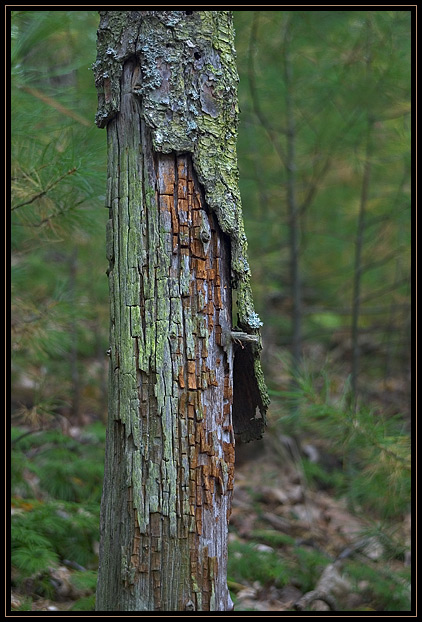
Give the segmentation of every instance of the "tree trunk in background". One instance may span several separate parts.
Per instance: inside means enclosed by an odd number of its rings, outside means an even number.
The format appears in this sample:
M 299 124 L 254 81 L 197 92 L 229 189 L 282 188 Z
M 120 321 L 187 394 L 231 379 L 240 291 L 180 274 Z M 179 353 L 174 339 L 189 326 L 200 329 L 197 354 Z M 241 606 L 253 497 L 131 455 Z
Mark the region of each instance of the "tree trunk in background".
M 357 228 L 355 239 L 355 248 L 353 282 L 352 309 L 351 332 L 352 357 L 351 374 L 351 406 L 354 412 L 357 408 L 358 398 L 358 384 L 360 357 L 359 334 L 359 323 L 361 308 L 361 294 L 362 278 L 364 270 L 362 264 L 362 255 L 363 253 L 367 206 L 369 198 L 369 194 L 371 174 L 371 147 L 372 121 L 368 120 L 368 124 L 367 135 L 364 158 L 364 165 Z
M 298 369 L 302 353 L 302 326 L 303 322 L 301 274 L 300 265 L 300 232 L 299 209 L 297 201 L 297 186 L 296 171 L 297 167 L 296 146 L 296 127 L 292 88 L 292 67 L 290 46 L 291 34 L 291 27 L 288 21 L 284 27 L 283 50 L 283 77 L 285 85 L 286 127 L 286 164 L 287 186 L 287 203 L 289 230 L 290 273 L 291 285 L 292 309 L 292 350 L 293 386 L 296 386 Z
M 234 433 L 247 440 L 261 436 L 268 401 L 259 361 L 261 323 L 253 308 L 237 179 L 236 147 L 237 97 L 231 12 L 225 11 L 103 11 L 98 33 L 98 56 L 94 66 L 99 97 L 98 126 L 108 128 L 108 205 L 107 250 L 111 308 L 109 410 L 101 520 L 100 559 L 96 606 L 98 611 L 228 611 L 233 608 L 226 581 L 228 523 L 234 479 Z M 232 288 L 237 290 L 238 331 L 232 331 Z
M 365 271 L 362 260 L 368 205 L 369 200 L 372 169 L 372 137 L 374 121 L 370 114 L 367 102 L 365 102 L 366 106 L 365 116 L 367 125 L 363 161 L 363 170 L 359 210 L 355 240 L 355 247 L 353 281 L 352 308 L 351 331 L 352 360 L 351 369 L 351 407 L 355 413 L 358 406 L 358 383 L 360 367 L 360 348 L 359 339 L 360 335 L 359 324 L 361 309 L 361 298 L 362 278 Z M 366 32 L 365 51 L 365 74 L 369 84 L 371 83 L 372 63 L 372 27 L 371 20 L 367 17 L 365 23 Z

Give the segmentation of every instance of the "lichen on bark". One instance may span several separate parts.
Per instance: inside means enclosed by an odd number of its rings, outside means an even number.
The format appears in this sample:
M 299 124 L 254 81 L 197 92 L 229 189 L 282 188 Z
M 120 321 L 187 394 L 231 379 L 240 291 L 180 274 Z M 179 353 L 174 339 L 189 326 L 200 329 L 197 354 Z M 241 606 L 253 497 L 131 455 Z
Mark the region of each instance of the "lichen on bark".
M 254 308 L 251 287 L 251 274 L 247 256 L 247 241 L 244 229 L 239 188 L 236 146 L 238 117 L 237 88 L 238 78 L 231 11 L 100 11 L 98 56 L 94 66 L 99 99 L 96 123 L 103 128 L 120 109 L 120 82 L 123 65 L 128 58 L 134 57 L 140 62 L 130 91 L 142 98 L 142 115 L 151 131 L 154 149 L 158 152 L 191 153 L 196 174 L 204 189 L 206 202 L 215 213 L 222 231 L 230 237 L 232 285 L 237 291 L 237 321 L 239 329 L 258 335 L 262 324 Z M 269 401 L 259 361 L 260 344 L 254 347 L 254 366 L 258 371 L 256 378 L 259 396 L 257 405 L 263 417 Z
M 107 610 L 231 610 L 231 602 L 226 580 L 228 522 L 234 478 L 234 432 L 244 440 L 261 436 L 267 397 L 259 360 L 259 318 L 253 309 L 239 192 L 237 185 L 236 142 L 237 98 L 231 18 L 228 11 L 102 11 L 95 68 L 99 99 L 98 126 L 107 126 L 108 154 L 106 255 L 109 261 L 110 313 L 110 369 L 109 412 L 101 521 L 100 560 L 96 608 Z M 232 287 L 237 287 L 239 330 L 232 331 Z

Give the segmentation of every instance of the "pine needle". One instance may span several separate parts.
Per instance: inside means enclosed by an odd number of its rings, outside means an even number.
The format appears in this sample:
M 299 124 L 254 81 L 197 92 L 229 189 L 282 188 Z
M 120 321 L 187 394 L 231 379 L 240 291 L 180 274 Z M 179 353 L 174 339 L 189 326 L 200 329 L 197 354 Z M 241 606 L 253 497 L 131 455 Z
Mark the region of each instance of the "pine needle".
M 66 116 L 71 118 L 81 124 L 87 127 L 91 127 L 91 123 L 81 116 L 63 105 L 44 93 L 37 89 L 32 87 L 26 86 L 20 87 L 26 92 L 32 95 L 58 111 Z

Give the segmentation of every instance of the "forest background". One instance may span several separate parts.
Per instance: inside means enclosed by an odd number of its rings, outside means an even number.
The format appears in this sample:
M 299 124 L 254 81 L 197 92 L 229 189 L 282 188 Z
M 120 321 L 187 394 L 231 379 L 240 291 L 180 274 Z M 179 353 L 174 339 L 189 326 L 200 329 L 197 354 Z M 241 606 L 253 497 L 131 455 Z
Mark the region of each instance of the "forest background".
M 411 11 L 329 11 L 235 11 L 240 113 L 238 152 L 241 190 L 256 308 L 263 322 L 263 363 L 272 401 L 264 440 L 237 449 L 236 490 L 230 527 L 229 582 L 237 610 L 289 611 L 334 568 L 328 591 L 335 600 L 310 606 L 341 610 L 410 611 L 410 528 L 411 210 Z M 11 403 L 12 610 L 93 609 L 98 547 L 98 531 L 107 408 L 108 295 L 105 252 L 106 133 L 95 128 L 96 96 L 91 64 L 95 61 L 98 14 L 93 11 L 11 11 Z

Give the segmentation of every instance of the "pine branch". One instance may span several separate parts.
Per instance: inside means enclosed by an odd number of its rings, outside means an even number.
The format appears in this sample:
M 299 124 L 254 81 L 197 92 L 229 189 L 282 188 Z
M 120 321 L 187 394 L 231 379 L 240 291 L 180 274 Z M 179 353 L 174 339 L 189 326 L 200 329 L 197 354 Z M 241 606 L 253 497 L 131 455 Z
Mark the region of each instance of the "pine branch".
M 29 199 L 19 204 L 12 207 L 10 211 L 14 211 L 17 209 L 27 205 L 31 204 L 38 199 L 44 196 L 54 187 L 58 184 L 65 178 L 75 173 L 78 168 L 74 167 L 68 171 L 57 179 L 49 184 L 46 189 L 37 194 L 33 196 Z

